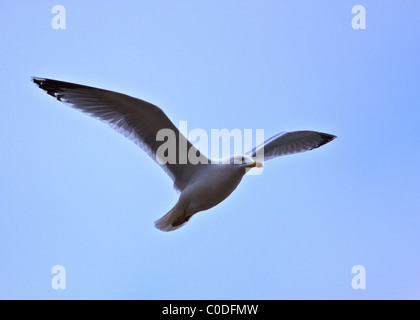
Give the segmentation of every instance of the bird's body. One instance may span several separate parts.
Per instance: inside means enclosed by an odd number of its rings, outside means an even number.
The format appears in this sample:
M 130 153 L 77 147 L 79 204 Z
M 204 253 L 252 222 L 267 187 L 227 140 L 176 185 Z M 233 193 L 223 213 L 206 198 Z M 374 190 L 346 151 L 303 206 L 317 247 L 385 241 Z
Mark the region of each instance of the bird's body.
M 159 230 L 170 231 L 177 229 L 190 219 L 191 216 L 201 211 L 207 210 L 215 206 L 224 200 L 236 189 L 245 173 L 245 167 L 228 164 L 208 164 L 197 176 L 180 194 L 178 202 L 170 212 L 155 223 Z
M 234 191 L 241 181 L 246 171 L 254 167 L 262 167 L 262 162 L 280 156 L 310 150 L 317 148 L 333 140 L 335 136 L 324 133 L 312 131 L 300 131 L 277 134 L 243 155 L 232 156 L 229 161 L 211 162 L 193 146 L 176 128 L 161 109 L 145 101 L 115 92 L 66 82 L 42 78 L 32 78 L 35 83 L 49 94 L 67 104 L 107 123 L 113 128 L 130 138 L 151 156 L 164 169 L 174 182 L 174 186 L 180 193 L 178 201 L 172 209 L 160 219 L 155 222 L 155 226 L 162 231 L 172 231 L 184 225 L 194 214 L 211 208 L 223 201 Z M 159 138 L 160 130 L 170 130 L 178 140 L 176 145 L 185 144 L 188 154 L 193 151 L 199 159 L 205 161 L 192 162 L 187 158 L 185 163 L 180 163 L 176 161 L 162 162 L 163 155 L 158 151 L 166 142 Z M 179 158 L 180 148 L 175 148 L 177 152 L 172 156 L 172 160 Z
M 198 175 L 187 188 L 183 190 L 180 196 L 180 200 L 188 200 L 190 202 L 187 209 L 188 213 L 195 213 L 201 211 L 207 210 L 223 201 L 226 198 L 236 189 L 245 173 L 245 168 L 241 166 L 226 164 L 222 165 L 216 164 L 208 164 Z

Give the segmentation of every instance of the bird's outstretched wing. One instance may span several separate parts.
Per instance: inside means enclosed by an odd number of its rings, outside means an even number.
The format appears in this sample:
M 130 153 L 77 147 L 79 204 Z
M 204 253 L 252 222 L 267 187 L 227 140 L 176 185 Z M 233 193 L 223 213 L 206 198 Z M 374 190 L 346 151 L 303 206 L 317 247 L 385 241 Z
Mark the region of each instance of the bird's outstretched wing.
M 281 156 L 291 154 L 307 151 L 317 148 L 331 141 L 337 137 L 330 134 L 312 131 L 297 131 L 293 132 L 282 132 L 268 139 L 245 154 L 252 157 L 256 160 L 264 161 Z
M 173 150 L 176 149 L 176 154 L 172 155 L 174 161 L 164 164 L 160 164 L 161 166 L 173 180 L 175 188 L 182 191 L 186 186 L 190 180 L 198 171 L 202 169 L 202 163 L 206 163 L 207 158 L 198 151 L 179 131 L 160 108 L 145 101 L 128 96 L 120 93 L 77 84 L 43 78 L 33 77 L 32 81 L 49 94 L 62 102 L 67 104 L 109 124 L 112 128 L 116 130 L 132 140 L 151 156 L 152 159 L 158 163 L 157 154 L 158 148 L 167 141 L 157 141 L 157 133 L 162 129 L 169 129 L 175 134 L 176 140 Z M 199 164 L 192 165 L 187 158 L 183 163 L 179 161 L 179 145 L 185 145 L 187 153 L 193 147 L 195 151 L 200 160 Z

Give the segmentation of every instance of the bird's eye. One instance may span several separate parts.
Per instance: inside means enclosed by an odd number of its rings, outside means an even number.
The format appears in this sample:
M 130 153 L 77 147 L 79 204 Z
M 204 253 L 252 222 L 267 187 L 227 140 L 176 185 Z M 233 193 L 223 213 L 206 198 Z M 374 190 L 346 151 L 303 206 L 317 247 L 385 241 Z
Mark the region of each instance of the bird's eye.
M 242 156 L 241 159 L 242 162 L 245 162 L 245 157 Z

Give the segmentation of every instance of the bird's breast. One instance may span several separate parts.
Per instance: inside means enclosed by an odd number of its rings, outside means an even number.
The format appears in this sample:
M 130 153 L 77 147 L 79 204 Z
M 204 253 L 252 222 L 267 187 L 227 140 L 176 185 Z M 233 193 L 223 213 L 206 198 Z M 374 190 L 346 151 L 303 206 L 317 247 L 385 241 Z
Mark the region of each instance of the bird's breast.
M 228 197 L 236 188 L 242 179 L 243 173 L 242 171 L 228 165 L 219 165 L 216 167 L 210 167 L 202 172 L 195 180 L 192 184 L 187 187 L 181 194 L 181 198 L 188 203 L 187 210 L 193 213 L 200 211 L 206 210 L 218 204 Z

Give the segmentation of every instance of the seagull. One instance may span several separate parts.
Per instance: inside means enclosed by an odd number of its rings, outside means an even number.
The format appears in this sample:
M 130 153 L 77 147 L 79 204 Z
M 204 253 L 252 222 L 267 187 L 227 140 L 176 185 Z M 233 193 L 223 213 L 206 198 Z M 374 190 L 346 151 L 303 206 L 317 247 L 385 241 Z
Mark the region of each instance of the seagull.
M 298 153 L 315 149 L 333 140 L 336 136 L 325 133 L 313 131 L 306 131 L 282 132 L 268 139 L 243 155 L 234 155 L 226 161 L 211 161 L 190 143 L 180 132 L 160 108 L 150 103 L 121 93 L 78 84 L 37 77 L 31 77 L 32 81 L 41 89 L 58 100 L 66 104 L 106 123 L 111 127 L 133 141 L 161 166 L 174 182 L 174 188 L 180 193 L 178 201 L 171 210 L 155 222 L 155 228 L 164 231 L 173 231 L 186 224 L 194 214 L 212 208 L 227 198 L 237 187 L 247 171 L 253 168 L 263 166 L 263 162 L 280 156 Z M 199 159 L 198 163 L 193 163 L 187 159 L 184 164 L 179 161 L 170 161 L 162 162 L 159 153 L 159 149 L 165 141 L 156 138 L 161 129 L 169 129 L 176 135 L 176 152 L 179 157 L 181 143 L 185 144 L 189 153 L 193 152 Z M 175 154 L 174 159 L 178 159 Z

